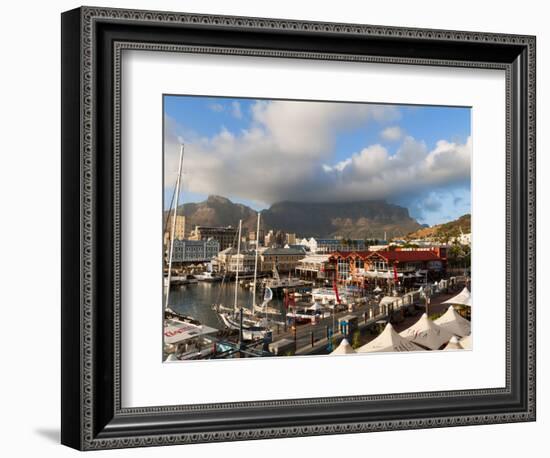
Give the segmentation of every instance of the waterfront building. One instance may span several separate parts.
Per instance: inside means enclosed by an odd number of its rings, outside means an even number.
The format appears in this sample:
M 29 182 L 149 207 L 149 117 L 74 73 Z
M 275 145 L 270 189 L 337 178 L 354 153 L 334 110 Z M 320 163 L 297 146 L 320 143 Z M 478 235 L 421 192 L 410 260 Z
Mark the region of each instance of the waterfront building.
M 342 252 L 340 251 L 332 253 L 328 259 L 335 265 L 337 280 L 355 283 L 363 283 L 369 279 L 393 279 L 396 273 L 399 280 L 407 280 L 414 281 L 438 279 L 444 275 L 446 268 L 446 247 L 432 247 L 428 248 L 398 248 L 391 250 Z
M 333 278 L 335 271 L 335 265 L 329 261 L 330 255 L 328 254 L 309 254 L 299 260 L 296 269 L 297 274 L 301 277 L 310 280 L 324 280 Z
M 195 228 L 192 232 L 190 238 L 192 240 L 204 240 L 213 239 L 218 241 L 220 246 L 220 251 L 224 250 L 227 248 L 234 246 L 237 240 L 238 229 L 231 226 L 224 227 L 202 226 L 195 226 Z
M 291 272 L 295 270 L 300 259 L 304 258 L 306 253 L 305 249 L 285 248 L 268 248 L 260 254 L 261 260 L 261 270 L 265 272 L 270 272 L 276 267 L 279 272 Z
M 224 250 L 220 251 L 215 261 L 215 264 L 220 272 L 232 273 L 236 273 L 238 269 L 239 274 L 253 273 L 255 262 L 255 250 L 242 250 L 238 255 L 236 248 L 229 247 Z
M 194 263 L 209 262 L 219 254 L 219 242 L 213 239 L 205 240 L 185 240 L 174 240 L 174 247 L 173 262 L 178 263 Z
M 366 248 L 365 241 L 361 239 L 331 238 L 333 239 L 317 239 L 317 253 L 332 253 L 338 251 L 364 251 Z
M 295 242 L 305 247 L 312 253 L 323 254 L 332 253 L 338 251 L 344 252 L 345 251 L 363 251 L 367 249 L 365 240 L 361 239 L 331 238 L 322 238 L 316 239 L 312 237 L 308 239 L 304 238 Z

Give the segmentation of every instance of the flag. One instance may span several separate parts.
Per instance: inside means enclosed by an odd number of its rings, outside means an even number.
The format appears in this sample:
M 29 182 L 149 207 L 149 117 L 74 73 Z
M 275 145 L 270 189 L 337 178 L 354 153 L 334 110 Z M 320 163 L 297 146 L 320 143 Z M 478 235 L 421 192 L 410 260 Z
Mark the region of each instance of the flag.
M 338 291 L 337 284 L 336 280 L 335 279 L 333 283 L 333 287 L 335 294 L 337 303 L 340 304 L 341 302 Z
M 397 282 L 398 280 L 397 265 L 395 264 L 393 265 L 394 281 Z

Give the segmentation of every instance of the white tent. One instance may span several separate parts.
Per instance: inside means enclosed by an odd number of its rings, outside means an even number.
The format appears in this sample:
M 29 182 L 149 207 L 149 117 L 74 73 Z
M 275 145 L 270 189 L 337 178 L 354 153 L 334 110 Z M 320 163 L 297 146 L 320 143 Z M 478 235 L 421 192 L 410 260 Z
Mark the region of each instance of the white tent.
M 470 350 L 472 349 L 472 336 L 470 335 L 463 338 L 459 341 L 460 345 L 465 349 Z
M 174 353 L 170 353 L 165 360 L 165 362 L 172 362 L 179 361 L 177 357 L 176 357 Z
M 452 334 L 439 326 L 429 319 L 425 312 L 416 323 L 404 331 L 400 333 L 401 336 L 415 343 L 432 350 L 436 350 L 451 340 Z
M 355 351 L 349 343 L 347 339 L 344 338 L 339 345 L 331 354 L 332 355 L 337 355 L 352 354 L 356 353 Z
M 383 290 L 378 286 L 376 286 L 373 291 L 374 292 L 380 292 Z
M 457 295 L 443 302 L 443 304 L 451 304 L 460 305 L 471 306 L 471 296 L 470 292 L 467 287 L 464 287 L 462 291 Z
M 450 340 L 448 344 L 445 346 L 444 350 L 460 350 L 464 348 L 460 345 L 459 341 L 456 336 L 453 336 Z
M 390 352 L 413 351 L 422 351 L 424 349 L 403 337 L 402 337 L 394 330 L 392 325 L 389 322 L 382 333 L 372 341 L 361 347 L 357 351 L 358 353 L 381 352 Z
M 434 321 L 434 323 L 453 334 L 457 336 L 462 337 L 469 335 L 471 331 L 471 322 L 464 318 L 454 309 L 453 305 L 450 305 L 447 311 L 439 318 Z

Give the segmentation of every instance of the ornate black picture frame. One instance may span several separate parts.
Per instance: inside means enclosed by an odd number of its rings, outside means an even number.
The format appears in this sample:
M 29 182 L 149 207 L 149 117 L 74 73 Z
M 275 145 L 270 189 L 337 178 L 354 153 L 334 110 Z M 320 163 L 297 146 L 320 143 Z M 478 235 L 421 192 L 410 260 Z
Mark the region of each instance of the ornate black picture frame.
M 62 444 L 82 450 L 360 432 L 528 421 L 535 419 L 535 37 L 527 36 L 269 19 L 82 7 L 62 14 Z M 120 58 L 123 49 L 315 59 L 499 69 L 506 71 L 506 193 L 507 197 L 506 232 L 506 384 L 505 388 L 342 397 L 124 409 L 121 405 L 120 354 Z

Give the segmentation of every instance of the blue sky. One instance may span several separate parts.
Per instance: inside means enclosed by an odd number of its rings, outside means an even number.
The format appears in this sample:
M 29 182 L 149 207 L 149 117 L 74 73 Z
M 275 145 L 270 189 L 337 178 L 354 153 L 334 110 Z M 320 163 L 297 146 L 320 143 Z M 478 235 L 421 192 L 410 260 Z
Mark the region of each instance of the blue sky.
M 184 188 L 181 198 L 184 202 L 204 200 L 208 194 L 219 194 L 259 210 L 280 200 L 313 201 L 345 201 L 383 199 L 407 207 L 414 218 L 431 225 L 450 220 L 470 211 L 471 109 L 466 107 L 411 106 L 321 102 L 304 102 L 192 96 L 164 96 L 165 133 L 165 206 L 169 205 L 177 163 L 178 142 L 184 141 L 186 146 Z

